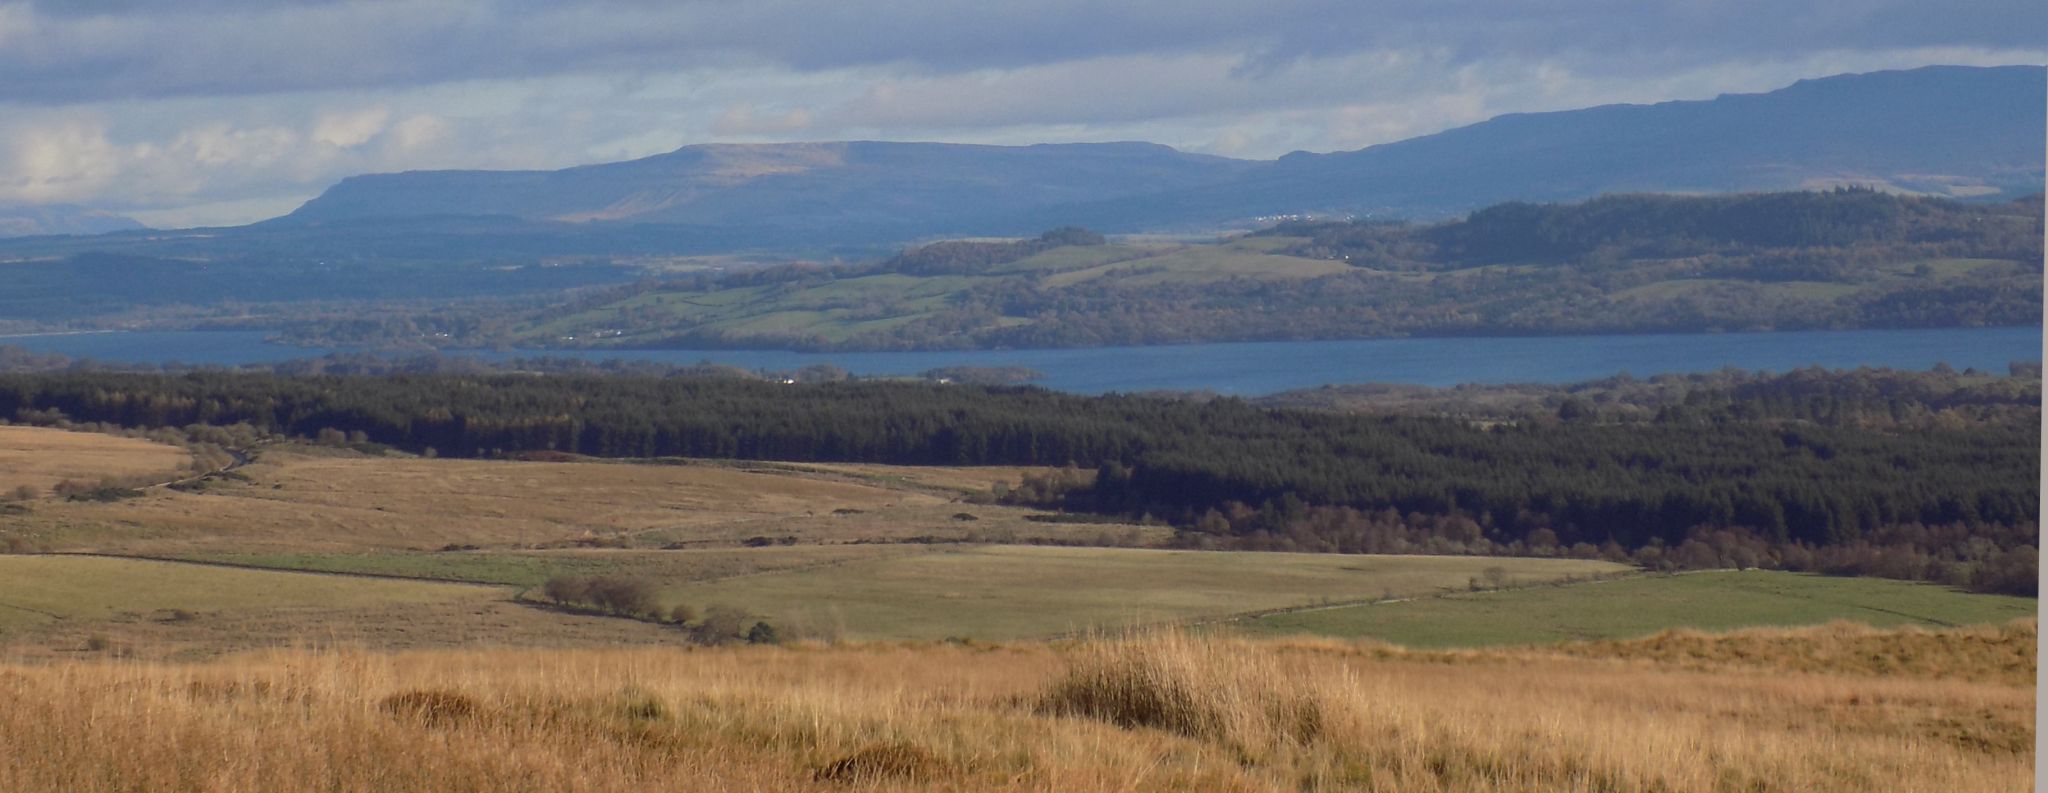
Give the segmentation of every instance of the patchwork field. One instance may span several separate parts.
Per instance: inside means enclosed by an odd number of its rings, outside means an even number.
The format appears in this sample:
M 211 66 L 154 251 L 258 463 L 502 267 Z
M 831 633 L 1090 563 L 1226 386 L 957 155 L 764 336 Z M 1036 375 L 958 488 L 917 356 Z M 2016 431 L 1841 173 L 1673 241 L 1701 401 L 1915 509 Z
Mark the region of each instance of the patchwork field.
M 1609 648 L 1614 654 L 1570 658 L 1548 651 L 1425 653 L 1323 643 L 1244 642 L 1171 636 L 1089 644 L 863 646 L 708 650 L 476 651 L 389 654 L 269 652 L 195 664 L 124 662 L 0 666 L 1 789 L 77 793 L 142 790 L 385 791 L 575 790 L 601 793 L 679 788 L 710 791 L 1218 791 L 1263 792 L 1748 791 L 2027 791 L 2032 781 L 2033 685 L 2003 671 L 2034 666 L 2035 627 L 2024 624 L 1924 634 L 1826 629 L 1739 634 L 1746 657 L 1681 666 L 1638 657 L 1661 638 Z M 1903 641 L 1927 663 L 1872 675 L 1866 659 L 1898 657 Z
M 139 439 L 37 427 L 0 425 L 0 498 L 6 498 L 25 486 L 45 496 L 53 486 L 70 479 L 94 484 L 106 478 L 125 480 L 138 477 L 160 477 L 168 479 L 185 474 L 192 460 L 181 448 Z
M 1254 635 L 1310 635 L 1375 639 L 1413 647 L 1453 647 L 1630 638 L 1675 628 L 1721 631 L 1760 626 L 1814 625 L 1842 619 L 1877 626 L 1943 627 L 2035 618 L 2038 605 L 2035 599 L 1961 592 L 1936 585 L 1867 578 L 1838 578 L 1770 571 L 1715 571 L 1672 576 L 1646 576 L 1568 586 L 1457 594 L 1416 600 L 1293 612 L 1232 623 L 1232 627 Z

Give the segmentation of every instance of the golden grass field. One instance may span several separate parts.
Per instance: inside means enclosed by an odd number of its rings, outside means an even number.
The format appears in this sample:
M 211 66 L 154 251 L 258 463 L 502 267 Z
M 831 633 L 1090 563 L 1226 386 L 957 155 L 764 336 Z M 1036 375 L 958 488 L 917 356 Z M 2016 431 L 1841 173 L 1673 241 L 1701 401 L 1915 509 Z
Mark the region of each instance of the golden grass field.
M 265 449 L 254 463 L 234 471 L 240 479 L 214 480 L 203 493 L 161 492 L 113 503 L 46 503 L 0 529 L 49 549 L 158 554 L 222 551 L 432 550 L 447 545 L 526 547 L 597 541 L 648 548 L 733 546 L 753 537 L 790 538 L 803 543 L 891 540 L 927 536 L 953 540 L 971 536 L 1013 540 L 1111 535 L 1139 543 L 1155 542 L 1167 533 L 1160 527 L 1036 523 L 1024 520 L 1030 509 L 960 503 L 967 490 L 986 492 L 988 482 L 1021 474 L 1019 469 L 965 469 L 961 474 L 914 467 L 895 474 L 886 466 L 819 466 L 488 461 L 361 456 L 307 447 Z
M 45 495 L 56 485 L 69 479 L 95 484 L 104 479 L 124 480 L 155 477 L 168 480 L 187 474 L 192 459 L 184 449 L 140 439 L 34 427 L 0 425 L 0 497 L 6 497 L 25 485 Z
M 1012 645 L 859 645 L 705 650 L 467 651 L 393 653 L 272 651 L 189 665 L 112 661 L 0 665 L 0 789 L 22 793 L 125 791 L 948 791 L 1617 791 L 1986 792 L 2029 790 L 2035 703 L 2031 680 L 1995 670 L 2034 666 L 2035 627 L 2028 622 L 1921 634 L 1841 626 L 1741 633 L 1725 641 L 1678 635 L 1565 651 L 1413 652 L 1370 644 L 1230 640 L 1170 634 L 1091 642 Z M 1740 653 L 1665 663 L 1654 646 L 1740 641 Z M 1830 669 L 1808 658 L 1864 659 L 1893 653 L 1920 658 L 1874 676 L 1865 660 Z

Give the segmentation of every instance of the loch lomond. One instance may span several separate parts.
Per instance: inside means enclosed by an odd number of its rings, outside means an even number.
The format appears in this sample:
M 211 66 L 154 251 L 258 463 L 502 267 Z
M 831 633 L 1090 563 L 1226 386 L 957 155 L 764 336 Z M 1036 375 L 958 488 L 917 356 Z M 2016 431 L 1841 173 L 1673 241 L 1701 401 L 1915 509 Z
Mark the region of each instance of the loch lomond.
M 2037 327 L 1529 337 L 1472 337 L 1228 343 L 1106 348 L 853 353 L 819 353 L 761 350 L 561 350 L 448 352 L 496 360 L 544 356 L 639 360 L 678 364 L 710 362 L 757 370 L 785 371 L 827 362 L 861 375 L 911 375 L 934 368 L 956 366 L 1024 367 L 1044 374 L 1038 385 L 1078 393 L 1196 390 L 1251 396 L 1329 384 L 1376 382 L 1445 386 L 1466 383 L 1561 383 L 1603 378 L 1625 371 L 1637 377 L 1723 369 L 1782 371 L 1804 367 L 1926 369 L 1938 364 L 2003 372 L 2009 363 L 2042 359 L 2042 330 Z M 0 337 L 0 344 L 111 362 L 232 366 L 320 356 L 336 350 L 267 344 L 261 332 L 126 332 Z

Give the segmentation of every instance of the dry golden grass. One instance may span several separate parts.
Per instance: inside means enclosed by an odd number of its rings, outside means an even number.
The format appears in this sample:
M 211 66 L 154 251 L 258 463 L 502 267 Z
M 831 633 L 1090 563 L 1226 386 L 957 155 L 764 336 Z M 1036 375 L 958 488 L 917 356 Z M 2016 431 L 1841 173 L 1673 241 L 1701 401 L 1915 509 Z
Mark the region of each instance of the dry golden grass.
M 1887 676 L 1809 668 L 1687 669 L 1638 658 L 1566 657 L 1556 652 L 1416 653 L 1328 642 L 1296 644 L 1169 636 L 1092 643 L 983 647 L 953 645 L 397 653 L 278 651 L 201 664 L 86 662 L 0 666 L 0 789 L 24 793 L 120 791 L 889 790 L 1094 791 L 2020 791 L 2031 784 L 2032 684 L 1960 680 L 1926 669 Z M 1834 641 L 1810 631 L 1773 634 L 1784 659 L 1798 655 L 1800 643 Z M 1952 669 L 1976 663 L 1967 652 L 1949 661 Z
M 981 536 L 1017 539 L 1092 535 L 1106 531 L 1102 526 L 1030 523 L 1018 508 L 964 504 L 927 484 L 894 482 L 876 465 L 860 480 L 839 472 L 804 472 L 778 466 L 756 470 L 730 465 L 523 462 L 335 456 L 314 449 L 265 450 L 258 461 L 236 471 L 249 480 L 215 482 L 202 493 L 163 492 L 110 504 L 42 504 L 0 532 L 23 536 L 40 548 L 158 554 L 206 552 L 325 552 L 372 549 L 431 549 L 453 544 L 503 547 L 560 544 L 597 540 L 645 546 L 713 547 L 734 545 L 753 537 L 790 538 L 806 543 Z M 1156 540 L 1159 528 L 1111 527 L 1107 530 Z M 919 469 L 905 476 L 922 482 L 935 475 Z M 955 519 L 963 511 L 977 520 Z
M 1933 631 L 1911 626 L 1879 630 L 1859 623 L 1840 621 L 1812 628 L 1756 628 L 1720 634 L 1680 629 L 1634 640 L 1566 643 L 1558 647 L 1566 655 L 1652 661 L 1660 664 L 1708 669 L 1754 667 L 1991 681 L 2017 686 L 2032 685 L 2037 671 L 2037 642 L 2032 620 L 2001 625 L 1978 625 Z
M 184 449 L 135 438 L 46 428 L 0 425 L 0 498 L 6 498 L 24 485 L 46 495 L 54 486 L 69 479 L 96 484 L 103 479 L 128 480 L 143 478 L 160 478 L 168 480 L 185 474 L 192 460 Z

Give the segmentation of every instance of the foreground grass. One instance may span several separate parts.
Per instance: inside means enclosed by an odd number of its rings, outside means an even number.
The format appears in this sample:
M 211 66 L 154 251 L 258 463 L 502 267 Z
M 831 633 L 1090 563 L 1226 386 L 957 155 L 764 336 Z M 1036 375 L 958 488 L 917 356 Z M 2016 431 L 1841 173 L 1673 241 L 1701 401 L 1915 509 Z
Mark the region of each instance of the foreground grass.
M 1722 630 L 1761 626 L 1814 625 L 1839 619 L 1879 626 L 1912 625 L 1935 627 L 1999 622 L 2036 616 L 2035 599 L 1967 593 L 1935 585 L 1866 578 L 1839 578 L 1769 571 L 1743 571 L 1643 577 L 1567 586 L 1462 594 L 1418 600 L 1289 613 L 1238 622 L 1234 626 L 1254 635 L 1310 634 L 1348 638 L 1371 638 L 1412 647 L 1457 647 L 1636 637 L 1675 627 Z
M 979 647 L 944 645 L 665 650 L 433 652 L 396 654 L 271 652 L 203 664 L 65 663 L 0 667 L 0 788 L 24 793 L 153 790 L 373 791 L 646 790 L 1308 791 L 2022 791 L 2031 783 L 2033 685 L 1950 673 L 1989 664 L 2033 666 L 2034 630 L 2031 623 L 1928 634 L 1927 648 L 1970 648 L 1880 677 L 1857 668 L 1678 667 L 1647 658 L 1565 657 L 1551 651 L 1412 653 L 1371 645 L 1295 644 L 1171 636 L 1079 644 Z M 1747 664 L 1883 653 L 1900 634 L 1836 628 L 1745 635 Z

